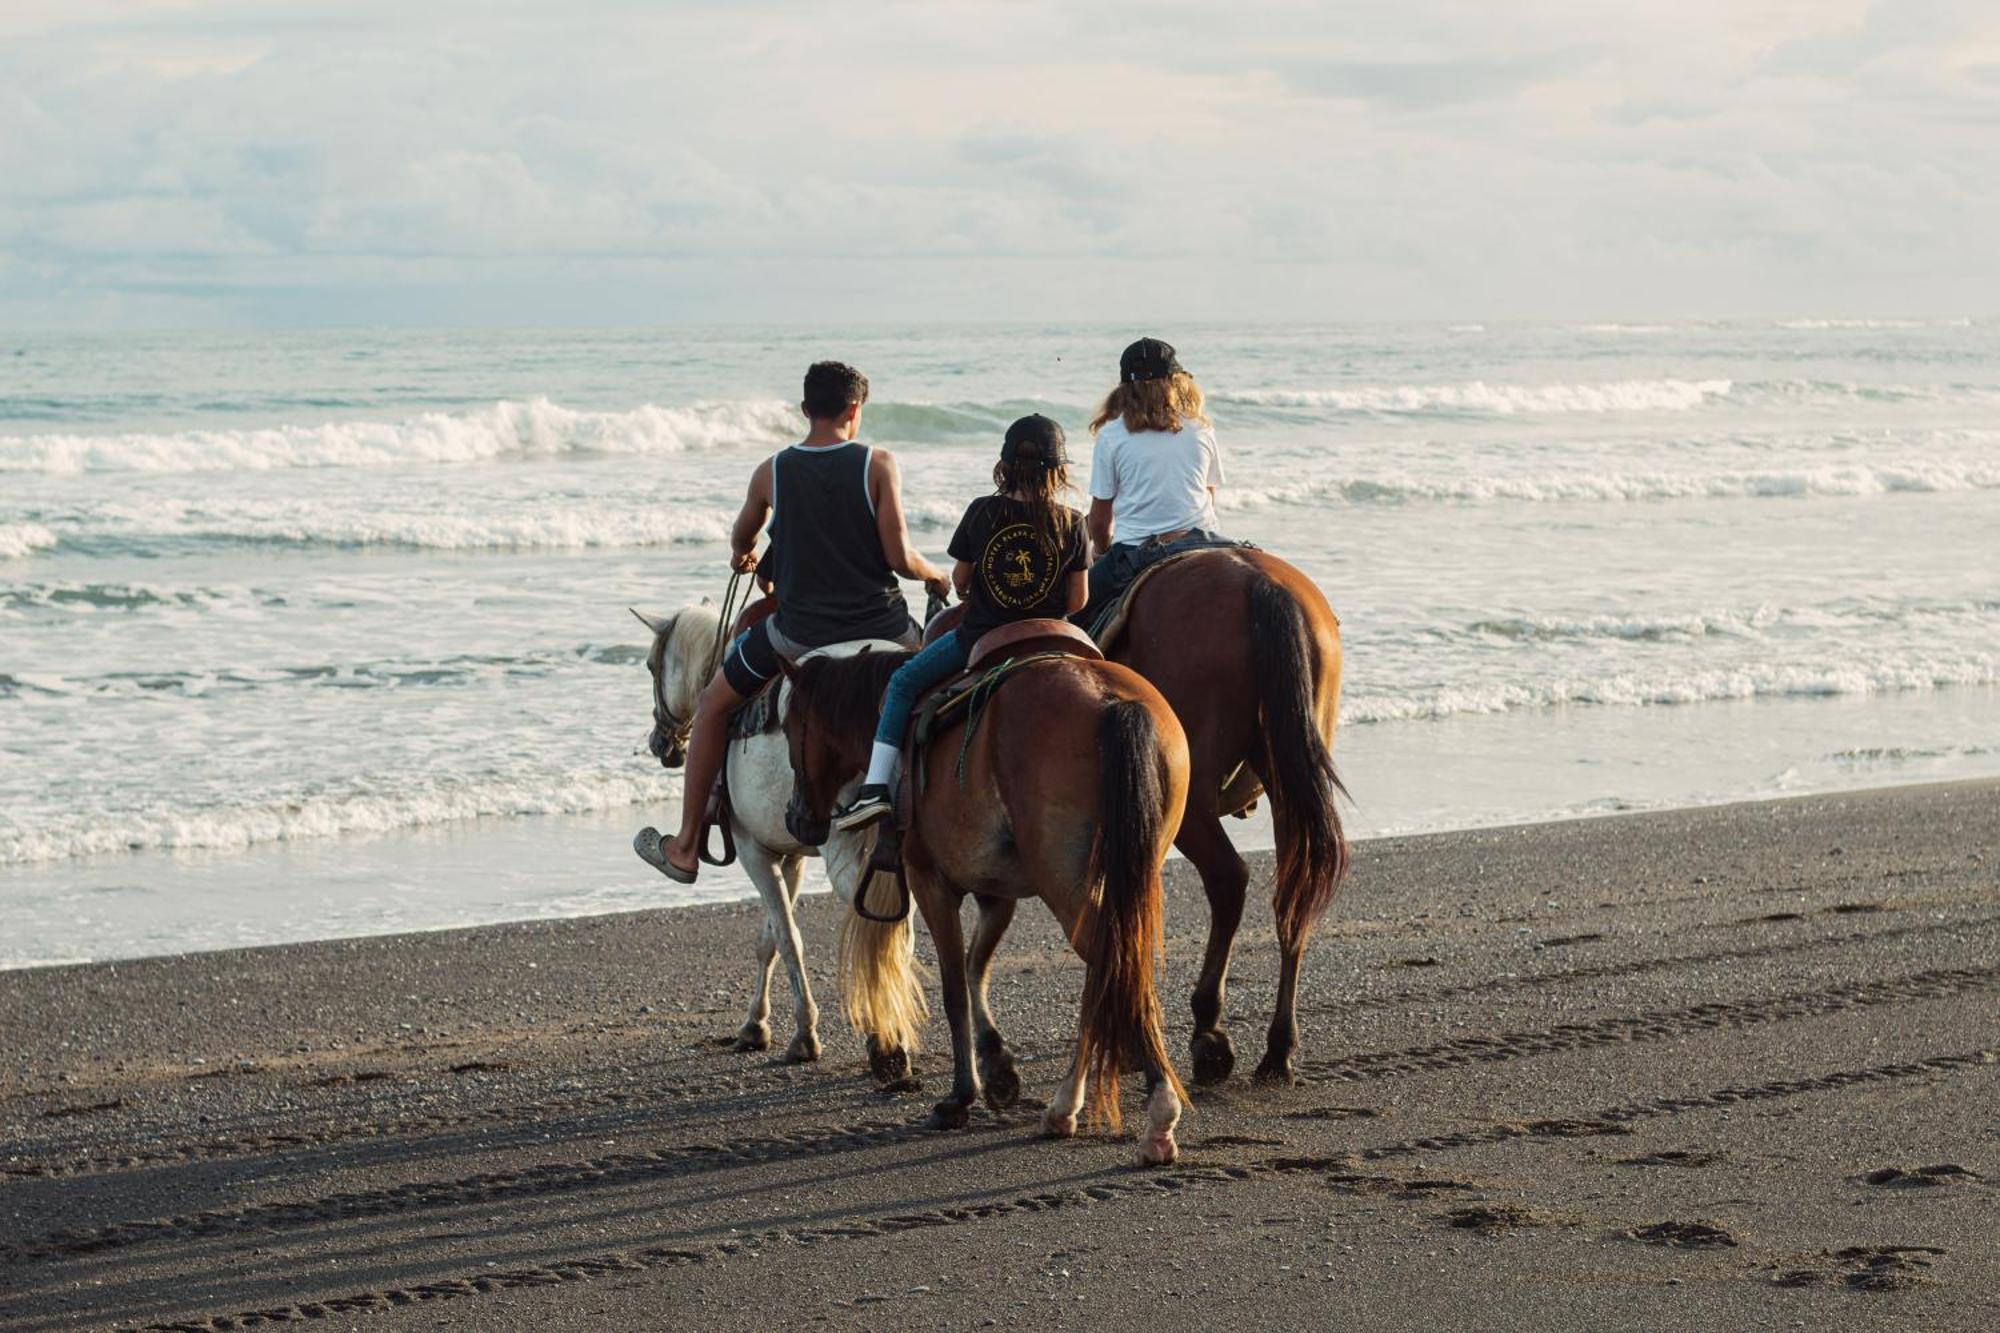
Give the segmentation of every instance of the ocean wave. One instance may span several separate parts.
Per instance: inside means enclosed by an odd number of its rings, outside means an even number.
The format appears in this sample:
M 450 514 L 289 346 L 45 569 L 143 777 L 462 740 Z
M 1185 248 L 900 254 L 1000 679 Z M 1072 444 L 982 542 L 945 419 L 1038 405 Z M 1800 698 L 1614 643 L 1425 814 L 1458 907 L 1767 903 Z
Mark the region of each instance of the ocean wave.
M 332 790 L 294 793 L 259 800 L 192 808 L 157 805 L 131 811 L 65 816 L 35 828 L 10 828 L 0 821 L 0 866 L 151 849 L 236 850 L 263 843 L 391 831 L 483 817 L 578 814 L 677 799 L 679 778 L 663 774 L 642 776 L 583 771 L 442 777 L 412 783 L 355 778 Z
M 385 503 L 359 508 L 349 499 L 339 507 L 308 500 L 218 502 L 114 501 L 79 507 L 56 520 L 46 544 L 89 554 L 163 554 L 193 545 L 226 545 L 404 549 L 436 551 L 510 551 L 616 549 L 721 543 L 728 540 L 736 509 L 665 503 L 647 492 L 583 503 L 542 502 L 526 508 L 511 500 L 505 508 L 468 511 L 450 497 L 437 497 L 437 508 Z M 957 523 L 962 509 L 954 502 L 926 501 L 907 504 L 906 520 L 918 530 L 948 529 Z
M 1793 331 L 1855 330 L 1904 330 L 1924 328 L 1968 328 L 1974 322 L 1969 318 L 1931 320 L 1886 318 L 1796 318 L 1774 321 L 1774 327 Z
M 1862 496 L 1910 492 L 1926 493 L 2000 488 L 2000 460 L 1990 464 L 1914 462 L 1903 465 L 1865 465 L 1735 472 L 1556 473 L 1510 477 L 1470 475 L 1432 476 L 1389 474 L 1373 477 L 1317 478 L 1281 486 L 1228 488 L 1217 494 L 1218 509 L 1235 510 L 1274 505 L 1341 501 L 1356 505 L 1420 502 L 1570 502 Z
M 21 558 L 40 550 L 51 549 L 58 544 L 58 536 L 46 526 L 33 523 L 0 523 L 0 560 Z
M 1367 386 L 1340 389 L 1219 391 L 1210 396 L 1213 401 L 1259 407 L 1302 407 L 1361 413 L 1412 414 L 1439 412 L 1507 415 L 1665 411 L 1687 411 L 1730 394 L 1735 385 L 1728 379 L 1699 380 L 1658 379 L 1569 384 L 1513 385 L 1474 381 L 1454 384 Z
M 131 612 L 164 609 L 202 610 L 286 605 L 286 599 L 279 594 L 241 589 L 198 588 L 176 589 L 133 583 L 94 583 L 69 581 L 13 584 L 0 589 L 0 611 L 23 612 L 59 611 L 68 613 Z
M 1543 616 L 1493 617 L 1472 622 L 1463 631 L 1471 636 L 1530 642 L 1554 642 L 1578 640 L 1614 640 L 1632 642 L 1680 642 L 1703 638 L 1756 638 L 1787 630 L 1813 632 L 1848 627 L 1873 633 L 1886 624 L 1943 623 L 1992 620 L 2000 610 L 2000 601 L 1977 599 L 1965 602 L 1923 602 L 1796 607 L 1760 606 L 1746 610 L 1730 609 L 1662 615 L 1612 614 L 1581 617 Z
M 1598 678 L 1553 677 L 1531 682 L 1509 682 L 1477 687 L 1453 687 L 1413 694 L 1355 694 L 1342 703 L 1341 721 L 1351 724 L 1422 720 L 1573 705 L 1658 706 L 1776 697 L 1829 697 L 1930 690 L 1942 687 L 2000 684 L 2000 659 L 1989 653 L 1956 659 L 1894 658 L 1873 663 L 1851 662 L 1822 666 L 1763 663 L 1649 676 L 1626 672 Z
M 659 455 L 734 445 L 771 445 L 797 436 L 798 411 L 779 402 L 722 402 L 674 408 L 649 405 L 622 412 L 575 411 L 538 397 L 525 402 L 502 401 L 485 410 L 463 413 L 428 413 L 394 422 L 355 421 L 249 429 L 96 436 L 61 434 L 0 437 L 0 472 L 68 475 L 107 472 L 161 473 L 447 464 L 578 453 Z
M 581 663 L 621 667 L 643 663 L 647 648 L 638 644 L 585 645 L 569 649 L 550 649 L 510 654 L 468 654 L 392 658 L 370 661 L 260 667 L 222 667 L 198 670 L 115 671 L 91 675 L 68 675 L 45 672 L 11 675 L 0 673 L 0 699 L 28 693 L 53 698 L 130 699 L 148 697 L 208 698 L 223 693 L 289 687 L 343 690 L 400 689 L 481 685 L 504 679 L 543 678 Z

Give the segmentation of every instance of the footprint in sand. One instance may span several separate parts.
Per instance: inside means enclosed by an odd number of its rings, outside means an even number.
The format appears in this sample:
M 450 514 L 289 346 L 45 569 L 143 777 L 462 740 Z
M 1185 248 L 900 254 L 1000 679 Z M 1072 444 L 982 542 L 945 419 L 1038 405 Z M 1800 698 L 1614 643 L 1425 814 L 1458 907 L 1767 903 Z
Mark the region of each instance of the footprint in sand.
M 1682 1249 L 1703 1249 L 1736 1247 L 1740 1242 L 1728 1229 L 1715 1222 L 1669 1220 L 1647 1226 L 1627 1228 L 1622 1234 L 1627 1238 L 1644 1243 Z
M 1985 1178 L 1978 1173 L 1951 1162 L 1909 1169 L 1892 1165 L 1849 1178 L 1855 1182 L 1886 1189 L 1927 1189 L 1982 1182 Z

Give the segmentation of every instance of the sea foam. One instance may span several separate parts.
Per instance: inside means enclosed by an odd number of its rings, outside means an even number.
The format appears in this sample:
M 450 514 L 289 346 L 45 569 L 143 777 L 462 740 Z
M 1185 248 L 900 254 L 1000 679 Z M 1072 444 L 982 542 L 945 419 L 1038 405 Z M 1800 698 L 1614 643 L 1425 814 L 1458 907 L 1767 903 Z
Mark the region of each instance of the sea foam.
M 1572 705 L 1655 706 L 1775 697 L 1857 696 L 2000 683 L 2000 657 L 1982 653 L 1959 658 L 1893 657 L 1874 662 L 1850 661 L 1824 666 L 1789 663 L 1748 663 L 1736 666 L 1654 674 L 1631 672 L 1585 677 L 1554 676 L 1543 679 L 1446 688 L 1410 694 L 1357 694 L 1343 700 L 1341 719 L 1348 724 L 1420 720 Z
M 700 403 L 684 407 L 644 406 L 621 412 L 576 411 L 538 397 L 465 413 L 428 413 L 394 422 L 347 421 L 250 429 L 92 435 L 56 434 L 0 437 L 0 472 L 66 474 L 109 472 L 165 473 L 349 467 L 387 467 L 582 453 L 655 455 L 734 445 L 767 444 L 793 437 L 799 428 L 797 410 L 779 402 Z
M 339 790 L 189 808 L 158 805 L 131 811 L 69 816 L 28 828 L 0 827 L 0 866 L 148 849 L 240 849 L 264 843 L 406 829 L 480 817 L 587 813 L 676 799 L 679 779 L 662 774 L 639 776 L 588 771 L 562 773 L 440 777 L 418 786 L 379 785 L 357 778 Z
M 1732 393 L 1732 380 L 1648 379 L 1592 383 L 1513 385 L 1474 381 L 1454 384 L 1363 386 L 1336 389 L 1220 391 L 1211 396 L 1218 402 L 1270 407 L 1298 407 L 1392 414 L 1439 412 L 1501 414 L 1537 414 L 1687 411 Z

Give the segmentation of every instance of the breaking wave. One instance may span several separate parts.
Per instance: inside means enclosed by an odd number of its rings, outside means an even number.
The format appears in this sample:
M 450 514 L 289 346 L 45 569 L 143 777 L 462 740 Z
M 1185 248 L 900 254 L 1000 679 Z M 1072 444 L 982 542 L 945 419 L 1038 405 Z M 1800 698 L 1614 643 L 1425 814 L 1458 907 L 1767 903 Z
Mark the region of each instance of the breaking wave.
M 490 816 L 578 814 L 670 799 L 678 791 L 679 779 L 664 775 L 628 776 L 592 771 L 441 777 L 417 784 L 356 778 L 333 790 L 187 809 L 161 805 L 132 811 L 65 817 L 32 829 L 11 829 L 0 823 L 0 866 L 150 849 L 234 850 L 264 843 L 388 831 Z
M 1624 673 L 1590 678 L 1557 676 L 1531 682 L 1510 682 L 1481 687 L 1455 687 L 1408 695 L 1359 693 L 1342 702 L 1343 723 L 1431 720 L 1467 714 L 1488 714 L 1571 705 L 1656 706 L 1775 697 L 1830 697 L 1927 690 L 1943 687 L 2000 684 L 2000 657 L 1982 653 L 1956 659 L 1892 658 L 1875 663 L 1847 662 L 1829 666 L 1759 663 L 1659 675 Z
M 58 544 L 58 536 L 47 527 L 32 523 L 0 523 L 0 560 L 21 558 L 39 550 L 51 549 Z
M 59 474 L 114 472 L 166 473 L 460 463 L 577 453 L 660 455 L 725 446 L 771 444 L 797 436 L 797 410 L 779 402 L 727 402 L 672 408 L 648 405 L 624 412 L 575 411 L 538 397 L 525 402 L 500 402 L 487 409 L 464 413 L 428 413 L 396 422 L 355 421 L 249 429 L 99 436 L 58 434 L 0 437 L 0 472 Z
M 1300 407 L 1389 414 L 1448 413 L 1527 414 L 1686 411 L 1730 394 L 1734 384 L 1728 379 L 1700 380 L 1661 379 L 1620 381 L 1596 384 L 1505 385 L 1482 382 L 1430 385 L 1362 386 L 1347 389 L 1222 391 L 1212 395 L 1213 401 L 1267 407 Z
M 1283 486 L 1228 488 L 1217 494 L 1217 507 L 1228 511 L 1268 505 L 1340 501 L 1353 504 L 1388 504 L 1428 501 L 1484 502 L 1489 501 L 1564 502 L 1644 501 L 1702 498 L 1785 498 L 1819 496 L 1866 496 L 1892 493 L 1964 491 L 2000 488 L 2000 459 L 1991 464 L 1914 462 L 1904 465 L 1861 465 L 1731 472 L 1555 473 L 1512 477 L 1471 475 L 1429 476 L 1390 473 L 1375 477 L 1320 478 Z

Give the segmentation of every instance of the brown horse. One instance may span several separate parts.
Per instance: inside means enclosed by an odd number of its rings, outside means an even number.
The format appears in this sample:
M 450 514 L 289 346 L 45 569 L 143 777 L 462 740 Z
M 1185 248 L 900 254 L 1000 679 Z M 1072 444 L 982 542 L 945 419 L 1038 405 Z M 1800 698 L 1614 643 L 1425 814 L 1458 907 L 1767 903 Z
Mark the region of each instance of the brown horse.
M 1124 628 L 1107 654 L 1147 678 L 1171 704 L 1188 736 L 1191 790 L 1176 845 L 1201 874 L 1211 913 L 1210 933 L 1192 1004 L 1194 1027 L 1191 1048 L 1196 1083 L 1218 1082 L 1233 1070 L 1236 1055 L 1221 1022 L 1231 948 L 1244 909 L 1249 872 L 1224 831 L 1222 817 L 1244 811 L 1264 792 L 1272 804 L 1277 851 L 1273 904 L 1281 956 L 1278 992 L 1258 1080 L 1291 1082 L 1297 1041 L 1296 997 L 1301 954 L 1348 870 L 1349 850 L 1335 801 L 1342 789 L 1331 758 L 1342 675 L 1339 623 L 1319 589 L 1294 566 L 1254 548 L 1222 548 L 1197 552 L 1156 570 L 1131 599 Z
M 931 1113 L 934 1127 L 961 1128 L 982 1085 L 989 1104 L 1000 1110 L 1018 1097 L 1020 1080 L 990 1010 L 986 986 L 992 957 L 1020 899 L 1038 896 L 1048 904 L 1087 966 L 1075 1059 L 1041 1123 L 1051 1136 L 1072 1135 L 1087 1094 L 1092 1116 L 1118 1126 L 1118 1078 L 1134 1067 L 1147 1075 L 1147 1126 L 1139 1151 L 1143 1163 L 1168 1163 L 1177 1155 L 1173 1134 L 1185 1095 L 1167 1053 L 1153 970 L 1163 947 L 1161 867 L 1188 793 L 1188 748 L 1180 724 L 1160 693 L 1124 666 L 1076 657 L 1033 656 L 1016 665 L 969 725 L 963 712 L 930 740 L 927 768 L 903 842 L 907 882 L 936 946 L 954 1053 L 953 1090 Z M 910 654 L 884 652 L 801 662 L 791 673 L 793 695 L 785 718 L 800 802 L 811 819 L 823 819 L 866 764 L 886 680 Z M 908 1050 L 916 1043 L 908 921 L 885 925 L 851 913 L 841 941 L 844 1004 L 851 1019 L 885 1048 Z M 969 957 L 961 932 L 960 907 L 969 894 L 979 906 Z

